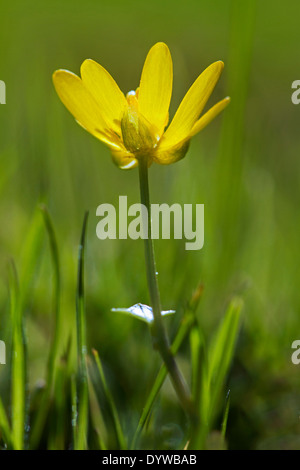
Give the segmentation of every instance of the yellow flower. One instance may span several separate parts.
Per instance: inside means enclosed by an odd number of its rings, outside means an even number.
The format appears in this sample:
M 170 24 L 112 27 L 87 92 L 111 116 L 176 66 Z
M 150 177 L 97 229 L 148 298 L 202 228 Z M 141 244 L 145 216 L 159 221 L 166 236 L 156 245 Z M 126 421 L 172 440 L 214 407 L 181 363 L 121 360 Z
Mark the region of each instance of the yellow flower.
M 171 55 L 166 44 L 159 42 L 150 49 L 143 68 L 139 88 L 135 91 L 130 91 L 125 97 L 112 77 L 102 66 L 90 59 L 85 60 L 81 66 L 81 78 L 71 72 L 64 70 L 57 70 L 53 75 L 54 86 L 61 100 L 82 127 L 106 144 L 110 148 L 114 162 L 122 169 L 128 169 L 136 167 L 140 158 L 147 158 L 149 166 L 153 161 L 160 164 L 170 164 L 179 160 L 184 157 L 188 149 L 190 139 L 201 130 L 226 107 L 230 100 L 228 97 L 219 102 L 211 108 L 201 117 L 200 116 L 220 76 L 224 66 L 222 61 L 215 62 L 208 67 L 204 71 L 195 81 L 184 97 L 173 119 L 168 127 L 170 101 L 172 92 L 173 70 Z

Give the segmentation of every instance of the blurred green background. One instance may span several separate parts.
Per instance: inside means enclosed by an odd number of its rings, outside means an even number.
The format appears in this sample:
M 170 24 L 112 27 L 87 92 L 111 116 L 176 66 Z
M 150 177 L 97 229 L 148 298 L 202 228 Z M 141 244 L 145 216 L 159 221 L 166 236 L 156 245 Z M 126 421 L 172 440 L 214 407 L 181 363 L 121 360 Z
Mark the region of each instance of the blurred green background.
M 129 204 L 139 201 L 138 170 L 123 172 L 113 165 L 107 148 L 78 126 L 55 94 L 51 77 L 54 70 L 64 68 L 77 73 L 84 58 L 94 58 L 110 72 L 124 92 L 137 88 L 146 53 L 156 41 L 165 41 L 170 48 L 174 64 L 174 87 L 171 108 L 173 114 L 189 86 L 206 66 L 218 59 L 225 61 L 225 71 L 208 104 L 229 95 L 233 98 L 230 107 L 206 129 L 193 139 L 188 155 L 180 162 L 166 167 L 153 165 L 150 170 L 151 202 L 205 203 L 205 246 L 200 252 L 184 251 L 184 240 L 160 240 L 155 243 L 163 309 L 176 309 L 176 316 L 165 321 L 171 335 L 194 289 L 201 280 L 205 288 L 198 315 L 208 339 L 212 336 L 230 298 L 237 293 L 244 298 L 243 321 L 235 358 L 228 381 L 231 397 L 227 439 L 229 448 L 300 449 L 300 390 L 299 367 L 291 363 L 291 343 L 300 337 L 299 240 L 300 227 L 299 208 L 299 132 L 300 108 L 291 103 L 291 83 L 299 78 L 299 0 L 273 1 L 195 0 L 191 1 L 83 0 L 13 1 L 1 5 L 0 26 L 0 79 L 6 82 L 8 104 L 0 106 L 0 268 L 0 339 L 6 341 L 9 364 L 11 341 L 7 265 L 14 259 L 21 283 L 28 285 L 25 316 L 28 346 L 29 386 L 32 391 L 38 380 L 44 377 L 53 322 L 51 269 L 48 243 L 38 205 L 45 202 L 55 225 L 62 268 L 63 353 L 74 334 L 77 251 L 84 211 L 90 210 L 86 260 L 86 292 L 88 348 L 98 348 L 127 432 L 132 432 L 160 362 L 152 347 L 148 328 L 136 320 L 109 312 L 111 307 L 127 307 L 137 302 L 148 303 L 142 241 L 123 240 L 99 241 L 96 237 L 96 207 L 103 202 L 117 204 L 119 195 L 128 195 Z M 156 432 L 152 446 L 166 446 L 180 438 L 182 417 L 176 410 L 176 398 L 168 381 L 160 396 L 161 410 L 156 410 Z M 41 218 L 41 235 L 35 242 L 34 263 L 25 267 L 33 220 Z M 0 367 L 0 391 L 6 401 L 9 387 L 9 365 Z M 189 377 L 189 354 L 184 348 L 178 360 L 185 374 Z

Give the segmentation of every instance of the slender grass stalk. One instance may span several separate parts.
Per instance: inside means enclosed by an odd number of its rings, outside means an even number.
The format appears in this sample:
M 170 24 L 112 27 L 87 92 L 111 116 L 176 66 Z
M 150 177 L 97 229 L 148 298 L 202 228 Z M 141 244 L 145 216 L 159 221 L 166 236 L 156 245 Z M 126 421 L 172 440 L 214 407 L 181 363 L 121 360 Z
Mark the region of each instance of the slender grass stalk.
M 8 449 L 12 449 L 13 448 L 12 435 L 9 422 L 1 397 L 0 398 L 0 432 L 1 432 Z
M 76 447 L 75 444 L 76 444 L 77 436 L 77 416 L 78 412 L 77 401 L 78 403 L 77 391 L 76 376 L 73 374 L 70 381 L 71 385 L 71 418 L 72 436 L 74 444 L 74 448 Z
M 210 386 L 208 378 L 208 367 L 207 348 L 203 333 L 198 324 L 195 322 L 192 327 L 190 333 L 191 364 L 192 374 L 192 393 L 194 404 L 202 421 L 192 423 L 190 434 L 190 439 L 187 448 L 195 450 L 199 450 L 203 449 L 205 439 L 209 432 L 209 428 L 206 408 L 209 408 Z
M 152 328 L 153 342 L 154 348 L 157 348 L 164 362 L 169 373 L 175 390 L 184 410 L 194 419 L 195 417 L 189 391 L 175 360 L 174 356 L 171 351 L 166 331 L 162 320 L 160 296 L 157 279 L 151 224 L 151 208 L 149 192 L 148 173 L 148 167 L 147 158 L 141 158 L 139 162 L 139 170 L 140 192 L 141 203 L 147 208 L 148 235 L 145 239 L 145 258 L 148 286 L 154 319 Z
M 240 298 L 233 298 L 230 303 L 227 309 L 223 320 L 218 329 L 214 341 L 209 345 L 207 356 L 203 358 L 203 350 L 199 341 L 199 357 L 203 366 L 198 368 L 200 376 L 198 382 L 200 385 L 198 394 L 199 396 L 196 401 L 201 419 L 201 425 L 195 426 L 191 435 L 189 446 L 189 450 L 196 450 L 205 448 L 207 436 L 211 428 L 218 407 L 218 403 L 233 356 L 238 335 L 240 324 L 242 302 Z
M 12 348 L 13 352 L 12 359 L 12 385 L 11 396 L 12 418 L 12 439 L 14 450 L 20 450 L 24 449 L 25 421 L 26 372 L 25 349 L 22 321 L 22 311 L 20 303 L 20 296 L 18 279 L 16 270 L 14 264 L 12 264 L 11 289 L 10 288 L 11 296 L 10 300 L 11 304 L 11 316 L 13 333 Z
M 221 428 L 221 432 L 224 443 L 225 441 L 226 433 L 228 420 L 230 404 L 230 390 L 228 390 L 225 401 L 225 406 L 223 418 Z
M 31 448 L 36 448 L 42 432 L 43 427 L 45 423 L 50 403 L 50 397 L 52 392 L 58 356 L 59 348 L 61 326 L 60 309 L 61 284 L 60 266 L 58 248 L 54 227 L 49 213 L 46 206 L 41 206 L 41 208 L 45 224 L 49 239 L 54 277 L 53 288 L 54 310 L 55 319 L 54 322 L 54 332 L 48 361 L 46 385 L 36 418 L 32 425 L 31 442 Z
M 89 399 L 90 415 L 93 428 L 97 438 L 98 444 L 100 450 L 107 450 L 107 446 L 103 437 L 103 427 L 106 434 L 106 430 L 101 411 L 100 405 L 91 376 L 90 371 L 90 367 L 88 367 L 88 381 Z M 88 366 L 90 366 L 90 361 L 88 361 Z M 89 356 L 87 359 L 89 360 Z
M 48 434 L 48 441 L 47 450 L 65 450 L 65 445 L 67 425 L 68 407 L 67 403 L 68 403 L 65 399 L 68 382 L 68 377 L 66 373 L 67 364 L 65 360 L 61 360 L 57 367 L 55 378 L 54 390 L 55 402 L 55 408 L 56 412 L 54 415 L 50 415 L 50 430 Z
M 32 284 L 36 274 L 37 266 L 40 262 L 43 243 L 44 233 L 42 221 L 40 216 L 40 212 L 36 210 L 33 215 L 31 223 L 26 235 L 25 241 L 22 249 L 20 267 L 18 270 L 20 279 L 19 286 L 20 305 L 21 309 L 25 309 L 29 300 L 30 302 Z
M 104 391 L 111 414 L 113 419 L 118 445 L 121 450 L 125 450 L 127 447 L 126 440 L 124 435 L 122 429 L 117 410 L 112 394 L 110 392 L 104 373 L 101 361 L 98 352 L 94 348 L 92 351 L 94 356 L 97 367 L 101 380 Z
M 233 99 L 224 116 L 218 155 L 216 162 L 215 176 L 217 184 L 214 195 L 215 199 L 213 203 L 214 210 L 212 214 L 213 224 L 219 227 L 227 227 L 222 232 L 222 243 L 211 241 L 215 246 L 215 257 L 210 259 L 213 270 L 218 270 L 218 274 L 224 283 L 235 269 L 236 253 L 243 227 L 241 223 L 244 209 L 242 205 L 243 197 L 243 176 L 245 160 L 243 152 L 245 143 L 245 129 L 247 129 L 247 112 L 249 86 L 252 62 L 257 6 L 257 0 L 231 0 L 229 52 L 226 68 L 228 79 L 228 93 Z M 230 231 L 228 227 L 234 228 Z
M 200 400 L 202 382 L 201 377 L 201 369 L 204 365 L 205 357 L 205 352 L 206 346 L 202 330 L 200 328 L 198 323 L 195 321 L 190 330 L 190 337 L 189 337 L 191 356 L 191 379 L 192 383 L 191 387 L 193 400 L 195 407 L 199 408 L 199 398 Z
M 195 322 L 195 313 L 203 291 L 203 285 L 200 284 L 193 295 L 191 300 L 188 305 L 171 346 L 171 350 L 172 354 L 176 355 L 186 337 L 188 336 L 190 330 L 193 326 Z M 163 364 L 160 369 L 148 396 L 136 429 L 130 448 L 135 449 L 139 438 L 150 414 L 155 401 L 168 373 L 167 367 Z
M 86 212 L 84 218 L 80 243 L 79 249 L 77 286 L 76 299 L 77 336 L 78 373 L 77 382 L 77 412 L 75 417 L 76 419 L 76 438 L 74 444 L 75 450 L 83 450 L 87 449 L 88 414 L 88 379 L 86 359 L 87 352 L 86 339 L 85 299 L 84 296 L 84 265 L 85 241 L 88 217 L 88 212 Z
M 30 288 L 34 275 L 42 244 L 42 226 L 39 215 L 35 213 L 22 250 L 22 257 L 21 282 L 19 282 L 16 267 L 12 261 L 9 272 L 10 282 L 10 311 L 12 327 L 12 377 L 11 400 L 12 417 L 11 434 L 11 441 L 13 449 L 22 449 L 28 446 L 28 437 L 29 397 L 27 387 L 27 365 L 26 344 L 23 326 L 23 312 L 29 297 Z
M 242 306 L 243 308 L 243 302 L 239 297 L 235 297 L 231 301 L 227 309 L 224 319 L 219 328 L 215 339 L 209 352 L 209 381 L 211 385 L 211 395 L 210 399 L 211 403 L 210 412 L 212 417 L 216 407 L 216 405 L 227 374 L 232 361 L 240 325 Z

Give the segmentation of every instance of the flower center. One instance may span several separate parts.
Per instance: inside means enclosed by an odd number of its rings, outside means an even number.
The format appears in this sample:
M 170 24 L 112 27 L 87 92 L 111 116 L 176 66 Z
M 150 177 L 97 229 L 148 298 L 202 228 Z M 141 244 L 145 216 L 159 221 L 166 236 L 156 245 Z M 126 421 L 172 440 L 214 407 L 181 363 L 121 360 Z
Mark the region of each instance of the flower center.
M 138 101 L 136 92 L 132 91 L 126 95 L 128 105 L 121 120 L 121 126 L 123 141 L 126 149 L 138 157 L 139 155 L 144 156 L 150 154 L 157 144 L 158 139 L 157 139 L 149 122 L 139 113 L 138 106 Z

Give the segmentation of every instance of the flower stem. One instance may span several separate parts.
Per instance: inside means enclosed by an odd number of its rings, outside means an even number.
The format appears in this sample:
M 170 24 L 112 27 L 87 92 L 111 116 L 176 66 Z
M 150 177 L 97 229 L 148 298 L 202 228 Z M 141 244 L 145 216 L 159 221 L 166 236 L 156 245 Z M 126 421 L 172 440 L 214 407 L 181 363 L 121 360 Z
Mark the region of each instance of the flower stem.
M 160 295 L 159 290 L 155 262 L 151 223 L 151 207 L 149 194 L 148 171 L 147 158 L 141 158 L 139 162 L 139 171 L 140 191 L 141 203 L 147 208 L 148 236 L 145 237 L 145 258 L 148 286 L 154 319 L 151 331 L 153 336 L 153 342 L 154 348 L 158 350 L 170 375 L 174 388 L 183 407 L 189 415 L 194 416 L 190 395 L 186 384 L 179 370 L 176 362 L 169 345 L 167 334 L 162 321 Z

